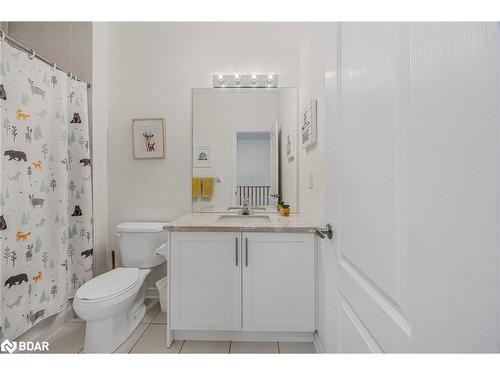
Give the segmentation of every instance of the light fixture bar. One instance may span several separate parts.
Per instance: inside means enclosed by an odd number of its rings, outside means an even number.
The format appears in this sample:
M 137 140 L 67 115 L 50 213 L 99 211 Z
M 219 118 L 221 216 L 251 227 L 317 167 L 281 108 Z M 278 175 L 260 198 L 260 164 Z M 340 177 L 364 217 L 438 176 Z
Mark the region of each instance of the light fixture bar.
M 274 88 L 278 87 L 278 75 L 273 73 L 261 74 L 254 73 L 252 74 L 238 74 L 240 73 L 230 74 L 218 73 L 213 75 L 213 87 L 216 88 Z

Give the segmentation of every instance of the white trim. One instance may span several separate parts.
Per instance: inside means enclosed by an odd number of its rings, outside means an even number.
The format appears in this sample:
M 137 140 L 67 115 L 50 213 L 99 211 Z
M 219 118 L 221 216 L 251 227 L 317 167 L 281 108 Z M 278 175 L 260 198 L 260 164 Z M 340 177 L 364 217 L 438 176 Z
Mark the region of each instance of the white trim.
M 180 330 L 176 330 L 172 331 L 174 340 L 214 341 L 250 341 L 273 342 L 279 341 L 282 342 L 314 342 L 314 332 L 253 332 L 231 331 L 202 331 Z
M 372 281 L 365 276 L 349 259 L 342 255 L 338 263 L 342 270 L 343 270 L 376 302 L 404 333 L 411 340 L 412 332 L 412 328 L 399 305 L 393 300 Z M 339 293 L 343 294 L 342 289 Z

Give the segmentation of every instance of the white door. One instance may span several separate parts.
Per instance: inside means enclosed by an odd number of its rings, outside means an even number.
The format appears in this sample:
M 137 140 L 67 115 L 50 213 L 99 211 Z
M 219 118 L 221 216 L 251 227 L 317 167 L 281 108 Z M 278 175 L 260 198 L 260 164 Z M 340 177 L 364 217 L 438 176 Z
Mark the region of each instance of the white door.
M 338 253 L 337 318 L 337 351 L 342 352 L 497 352 L 498 326 L 498 116 L 498 33 L 496 24 L 427 24 L 347 23 L 338 26 L 335 84 L 327 83 L 327 104 L 327 135 L 328 172 L 327 220 L 335 224 L 336 236 L 328 245 Z
M 314 240 L 313 234 L 279 233 L 244 233 L 242 250 L 243 288 L 243 331 L 304 332 L 313 332 L 315 323 Z
M 171 324 L 173 329 L 198 330 L 241 330 L 241 232 L 235 232 L 222 233 L 216 232 L 206 233 L 198 232 L 171 232 L 170 270 L 172 311 Z

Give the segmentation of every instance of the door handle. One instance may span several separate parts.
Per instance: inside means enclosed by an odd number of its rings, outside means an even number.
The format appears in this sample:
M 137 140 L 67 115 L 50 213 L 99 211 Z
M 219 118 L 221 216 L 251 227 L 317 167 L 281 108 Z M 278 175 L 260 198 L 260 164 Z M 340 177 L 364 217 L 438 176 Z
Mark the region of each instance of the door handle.
M 245 238 L 245 266 L 248 267 L 248 238 Z
M 331 224 L 325 224 L 327 225 L 323 228 L 316 228 L 315 230 L 315 234 L 319 236 L 320 238 L 325 239 L 325 238 L 332 239 L 334 230 Z
M 235 237 L 235 253 L 236 265 L 237 267 L 239 262 L 238 257 L 238 237 Z

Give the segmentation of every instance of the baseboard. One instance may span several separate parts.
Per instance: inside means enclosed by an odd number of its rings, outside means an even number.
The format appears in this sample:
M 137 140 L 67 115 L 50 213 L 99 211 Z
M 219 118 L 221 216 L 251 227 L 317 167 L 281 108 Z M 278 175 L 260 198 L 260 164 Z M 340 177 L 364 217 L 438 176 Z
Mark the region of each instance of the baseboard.
M 180 330 L 173 330 L 174 340 L 214 341 L 253 341 L 272 342 L 276 341 L 289 342 L 313 342 L 313 333 L 309 332 L 252 332 L 230 331 L 202 331 Z
M 323 345 L 317 332 L 315 332 L 313 338 L 313 344 L 317 353 L 322 354 L 326 353 Z

